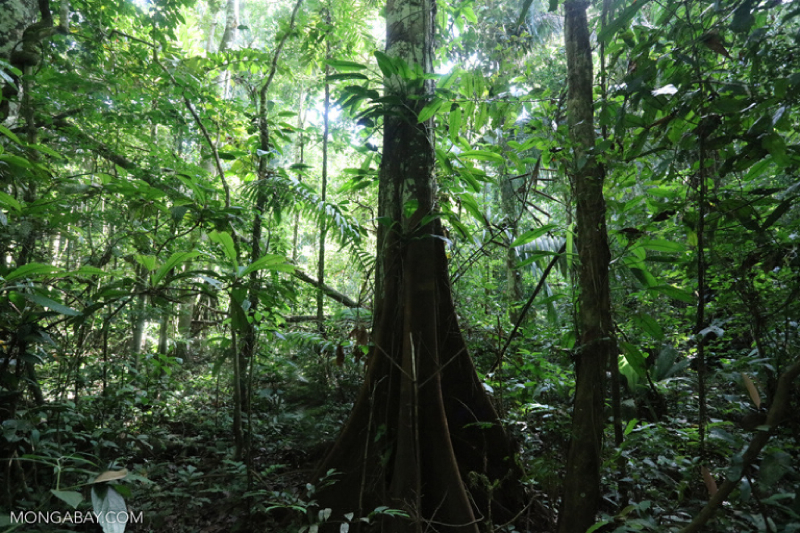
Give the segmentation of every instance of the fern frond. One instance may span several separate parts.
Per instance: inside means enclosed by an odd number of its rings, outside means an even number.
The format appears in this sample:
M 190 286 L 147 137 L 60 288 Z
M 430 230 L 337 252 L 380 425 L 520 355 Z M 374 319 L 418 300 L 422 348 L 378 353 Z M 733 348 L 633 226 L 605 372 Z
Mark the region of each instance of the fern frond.
M 270 207 L 277 211 L 288 209 L 296 212 L 318 224 L 324 220 L 329 232 L 341 246 L 347 247 L 360 243 L 367 230 L 348 214 L 342 206 L 328 200 L 324 201 L 311 186 L 293 177 L 287 175 L 281 170 L 272 174 L 267 178 L 249 183 L 247 192 L 254 196 L 259 187 L 264 187 L 269 189 L 271 199 Z

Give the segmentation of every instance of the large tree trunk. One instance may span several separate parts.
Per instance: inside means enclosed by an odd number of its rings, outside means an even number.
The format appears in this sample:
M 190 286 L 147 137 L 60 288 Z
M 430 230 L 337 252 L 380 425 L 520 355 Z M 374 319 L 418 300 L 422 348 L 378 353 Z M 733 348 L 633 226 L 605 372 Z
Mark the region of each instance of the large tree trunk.
M 571 0 L 565 3 L 565 35 L 568 70 L 568 95 L 567 106 L 570 137 L 574 144 L 572 182 L 576 203 L 578 252 L 580 261 L 578 329 L 580 334 L 576 357 L 576 390 L 573 409 L 572 432 L 559 525 L 559 533 L 583 532 L 594 523 L 600 499 L 600 476 L 602 437 L 604 426 L 604 381 L 606 366 L 614 347 L 610 305 L 608 270 L 610 257 L 607 238 L 603 190 L 604 172 L 589 151 L 595 144 L 592 90 L 592 62 L 585 2 Z
M 322 527 L 337 532 L 345 513 L 354 513 L 350 532 L 371 528 L 395 532 L 478 532 L 485 523 L 501 523 L 514 517 L 524 506 L 513 448 L 476 374 L 459 329 L 453 304 L 440 221 L 430 216 L 435 212 L 434 156 L 431 124 L 417 124 L 416 116 L 426 100 L 415 97 L 432 93 L 433 86 L 420 80 L 410 82 L 394 76 L 385 80 L 386 92 L 403 98 L 403 104 L 387 109 L 384 125 L 384 148 L 380 174 L 379 217 L 383 222 L 378 231 L 377 294 L 372 348 L 365 383 L 342 434 L 317 471 L 317 478 L 334 468 L 336 483 L 321 489 L 315 498 L 321 507 L 334 509 L 330 521 Z M 387 54 L 432 72 L 433 1 L 388 0 L 387 9 Z M 385 516 L 372 520 L 370 527 L 358 521 L 383 504 L 407 512 L 408 518 Z
M 0 45 L 0 59 L 22 70 L 24 64 L 20 64 L 19 60 L 12 60 L 12 52 L 15 48 L 20 49 L 24 31 L 27 27 L 36 22 L 37 14 L 41 13 L 35 0 L 0 0 Z M 0 124 L 4 123 L 11 115 L 13 121 L 18 110 L 18 101 L 12 104 L 11 99 L 17 96 L 18 86 L 8 83 L 2 83 L 2 99 L 0 99 Z M 4 125 L 9 127 L 14 125 L 9 123 Z

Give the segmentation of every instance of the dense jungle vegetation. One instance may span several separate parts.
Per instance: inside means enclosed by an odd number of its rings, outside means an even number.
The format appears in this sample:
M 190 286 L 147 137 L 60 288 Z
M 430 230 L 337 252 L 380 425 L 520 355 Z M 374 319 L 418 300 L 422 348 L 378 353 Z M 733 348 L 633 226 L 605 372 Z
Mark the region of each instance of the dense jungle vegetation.
M 390 0 L 0 0 L 0 527 L 3 531 L 302 532 L 751 532 L 800 532 L 800 391 L 800 5 L 786 0 Z

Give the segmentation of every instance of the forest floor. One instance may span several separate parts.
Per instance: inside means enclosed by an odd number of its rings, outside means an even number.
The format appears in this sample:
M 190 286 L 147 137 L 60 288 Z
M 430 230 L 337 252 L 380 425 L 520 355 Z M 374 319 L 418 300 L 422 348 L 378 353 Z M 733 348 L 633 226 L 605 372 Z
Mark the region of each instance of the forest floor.
M 287 357 L 255 373 L 263 378 L 253 383 L 251 410 L 244 423 L 250 430 L 250 475 L 244 461 L 234 461 L 230 391 L 225 379 L 214 378 L 211 360 L 149 381 L 147 388 L 121 387 L 112 398 L 88 397 L 47 422 L 52 427 L 59 426 L 65 440 L 57 446 L 50 440 L 28 456 L 45 464 L 60 456 L 62 488 L 73 478 L 79 485 L 86 468 L 70 468 L 70 458 L 90 457 L 99 470 L 127 468 L 129 474 L 120 488 L 130 510 L 141 513 L 142 523 L 129 523 L 127 532 L 212 533 L 226 531 L 257 531 L 295 533 L 309 531 L 325 517 L 313 508 L 314 469 L 343 426 L 360 387 L 363 364 L 350 360 L 338 367 L 333 360 L 314 354 L 304 361 Z M 718 483 L 732 470 L 751 433 L 741 428 L 742 414 L 748 412 L 745 393 L 732 387 L 731 373 L 722 368 L 714 375 L 707 438 L 707 475 L 703 475 L 697 454 L 698 432 L 689 371 L 655 383 L 658 396 L 628 394 L 623 397 L 624 443 L 617 448 L 611 422 L 606 431 L 601 525 L 595 531 L 622 533 L 629 531 L 677 531 L 701 509 Z M 529 495 L 537 511 L 555 519 L 567 453 L 572 385 L 569 374 L 552 367 L 542 379 L 528 381 L 524 371 L 507 372 L 504 380 L 483 376 L 509 432 L 516 441 Z M 797 461 L 798 424 L 796 420 L 778 434 L 763 452 L 759 466 L 747 472 L 731 500 L 706 531 L 758 531 L 788 533 L 800 530 L 800 502 L 796 495 L 800 480 Z M 59 504 L 50 494 L 52 470 L 38 467 L 28 479 L 31 496 L 20 505 L 39 510 Z M 45 531 L 99 531 L 99 526 L 84 525 L 41 528 Z M 494 531 L 544 533 L 540 526 L 536 530 L 497 525 Z

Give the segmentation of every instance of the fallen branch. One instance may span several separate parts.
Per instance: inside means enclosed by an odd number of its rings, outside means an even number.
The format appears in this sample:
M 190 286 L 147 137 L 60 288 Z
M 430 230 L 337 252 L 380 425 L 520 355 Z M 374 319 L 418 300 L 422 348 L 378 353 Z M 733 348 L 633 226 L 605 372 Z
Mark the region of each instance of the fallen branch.
M 321 289 L 323 293 L 333 300 L 338 302 L 350 308 L 355 308 L 362 307 L 360 303 L 343 294 L 311 277 L 298 269 L 295 269 L 293 275 L 300 280 L 310 284 L 315 287 Z
M 102 142 L 81 130 L 78 126 L 60 117 L 55 117 L 51 126 L 64 132 L 69 132 L 81 142 L 89 146 L 91 150 L 110 162 L 128 171 L 140 171 L 142 170 L 136 163 L 117 153 Z M 140 176 L 146 183 L 149 178 Z
M 780 376 L 774 398 L 765 423 L 770 429 L 757 432 L 746 449 L 742 456 L 742 464 L 740 474 L 734 479 L 729 477 L 722 484 L 706 505 L 690 524 L 683 528 L 679 533 L 695 533 L 701 531 L 704 526 L 712 517 L 717 509 L 737 486 L 739 481 L 749 467 L 753 463 L 776 429 L 784 419 L 792 389 L 792 383 L 800 374 L 800 361 L 797 361 Z

